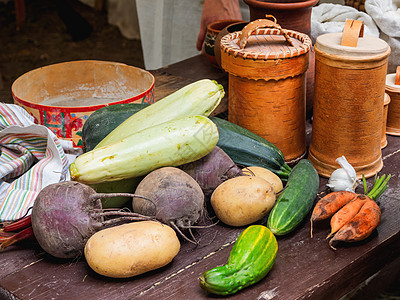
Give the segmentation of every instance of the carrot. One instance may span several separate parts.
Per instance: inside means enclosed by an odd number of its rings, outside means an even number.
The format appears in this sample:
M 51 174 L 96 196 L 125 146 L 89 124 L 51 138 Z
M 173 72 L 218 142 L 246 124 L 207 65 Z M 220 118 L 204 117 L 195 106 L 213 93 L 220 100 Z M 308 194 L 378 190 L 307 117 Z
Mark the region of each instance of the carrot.
M 371 200 L 368 196 L 364 195 L 358 195 L 355 199 L 351 201 L 336 212 L 332 217 L 330 221 L 331 231 L 327 238 L 329 238 L 332 236 L 340 229 L 352 219 L 360 210 L 367 200 Z
M 320 221 L 329 218 L 341 208 L 348 203 L 356 198 L 358 194 L 348 191 L 338 191 L 336 192 L 332 192 L 320 199 L 316 204 L 314 208 L 310 219 L 311 227 L 311 238 L 313 235 L 313 221 Z
M 330 217 L 342 207 L 348 203 L 356 198 L 358 194 L 353 192 L 347 191 L 339 191 L 337 192 L 332 192 L 320 199 L 315 206 L 312 213 L 311 221 L 318 221 L 326 219 Z
M 390 173 L 388 176 L 384 175 L 381 177 L 375 175 L 375 181 L 372 189 L 368 192 L 365 178 L 363 175 L 364 193 L 367 195 L 363 195 L 348 191 L 344 191 L 332 192 L 319 200 L 314 208 L 310 219 L 311 225 L 311 236 L 312 238 L 313 225 L 313 221 L 320 221 L 332 217 L 331 222 L 331 232 L 327 238 L 329 238 L 347 222 L 351 220 L 360 209 L 366 197 L 371 200 L 377 200 L 387 188 L 387 183 L 391 177 Z
M 339 230 L 329 242 L 330 247 L 335 250 L 337 249 L 332 245 L 340 241 L 347 242 L 351 242 L 360 241 L 368 237 L 378 225 L 380 221 L 381 211 L 379 207 L 374 200 L 368 199 L 361 208 L 359 212 L 346 224 Z

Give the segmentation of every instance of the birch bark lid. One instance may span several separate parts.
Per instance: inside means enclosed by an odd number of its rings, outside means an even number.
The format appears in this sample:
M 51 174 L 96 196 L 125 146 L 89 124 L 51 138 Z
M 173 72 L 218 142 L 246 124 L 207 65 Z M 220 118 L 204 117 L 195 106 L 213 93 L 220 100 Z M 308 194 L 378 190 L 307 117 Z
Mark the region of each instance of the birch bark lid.
M 396 73 L 391 73 L 393 74 L 388 74 L 386 77 L 386 85 L 385 87 L 386 91 L 392 92 L 395 93 L 400 93 L 400 85 L 396 85 L 395 83 L 396 77 Z
M 379 58 L 387 53 L 390 48 L 388 44 L 383 40 L 377 37 L 372 36 L 364 35 L 364 37 L 358 37 L 357 47 L 345 46 L 341 46 L 342 36 L 342 32 L 337 32 L 333 33 L 329 33 L 319 36 L 316 40 L 316 47 L 320 50 L 326 53 L 343 57 L 348 57 L 355 60 L 360 59 L 368 59 Z

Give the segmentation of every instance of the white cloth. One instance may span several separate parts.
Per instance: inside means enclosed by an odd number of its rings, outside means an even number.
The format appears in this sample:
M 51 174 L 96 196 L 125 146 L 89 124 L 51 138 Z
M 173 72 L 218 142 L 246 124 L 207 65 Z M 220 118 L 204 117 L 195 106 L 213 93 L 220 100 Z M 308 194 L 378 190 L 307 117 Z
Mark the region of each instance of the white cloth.
M 145 68 L 149 70 L 157 69 L 168 65 L 194 56 L 200 53 L 196 48 L 197 37 L 199 32 L 203 5 L 203 0 L 154 0 L 150 1 L 146 0 L 136 0 L 137 14 L 139 22 L 140 33 L 144 58 Z M 240 0 L 240 4 L 243 20 L 249 20 L 249 9 L 247 4 Z M 130 0 L 118 0 L 121 1 L 132 1 Z
M 365 8 L 366 12 L 370 15 L 377 25 L 380 31 L 380 38 L 384 40 L 388 43 L 391 48 L 391 53 L 389 59 L 388 73 L 396 73 L 396 68 L 400 63 L 400 1 L 384 0 L 365 0 Z
M 360 11 L 352 7 L 338 4 L 323 3 L 317 6 L 313 7 L 311 17 L 311 37 L 314 44 L 317 37 L 322 34 L 334 32 L 342 32 L 347 19 L 360 20 L 364 21 L 364 34 L 379 37 L 379 30 L 374 21 L 368 14 Z M 383 1 L 381 0 L 375 0 L 378 1 Z
M 109 23 L 118 27 L 120 31 L 123 36 L 129 39 L 135 39 L 140 40 L 139 22 L 137 14 L 136 1 L 134 0 L 108 0 L 107 5 L 107 15 Z
M 18 219 L 26 214 L 32 206 L 37 195 L 41 189 L 50 184 L 70 179 L 68 169 L 69 164 L 76 158 L 75 154 L 66 154 L 65 151 L 76 151 L 73 147 L 72 142 L 59 139 L 45 126 L 34 124 L 34 119 L 22 108 L 16 105 L 0 103 L 0 145 L 1 149 L 0 162 L 0 221 L 10 221 Z

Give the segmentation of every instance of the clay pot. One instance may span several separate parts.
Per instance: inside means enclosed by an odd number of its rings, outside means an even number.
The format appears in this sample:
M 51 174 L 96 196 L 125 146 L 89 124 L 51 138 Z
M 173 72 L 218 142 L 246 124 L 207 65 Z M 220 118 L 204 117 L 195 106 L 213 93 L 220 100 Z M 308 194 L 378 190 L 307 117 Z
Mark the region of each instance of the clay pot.
M 277 19 L 277 23 L 281 25 L 283 28 L 298 31 L 310 35 L 311 29 L 311 14 L 312 8 L 319 0 L 290 1 L 290 0 L 285 1 L 281 0 L 266 0 L 262 1 L 256 0 L 243 0 L 249 6 L 250 12 L 250 20 L 252 21 L 257 19 L 264 18 L 266 14 L 272 15 Z
M 214 49 L 215 59 L 218 66 L 221 67 L 221 53 L 220 42 L 223 36 L 224 36 L 229 33 L 231 33 L 236 31 L 240 31 L 249 23 L 245 21 L 239 21 L 241 22 L 234 23 L 227 26 L 221 30 L 216 39 Z
M 204 47 L 205 55 L 211 63 L 217 66 L 217 63 L 215 57 L 215 43 L 217 36 L 220 32 L 223 29 L 229 25 L 235 23 L 242 21 L 243 20 L 232 19 L 228 19 L 226 20 L 218 20 L 211 23 L 207 26 L 207 30 L 204 43 Z
M 264 18 L 266 14 L 274 16 L 279 24 L 284 28 L 304 33 L 310 36 L 311 30 L 311 14 L 313 6 L 318 3 L 318 0 L 243 0 L 249 6 L 250 12 L 250 20 L 252 21 L 257 19 Z M 309 58 L 309 67 L 306 73 L 306 115 L 308 119 L 311 118 L 312 114 L 314 88 L 314 52 L 311 48 Z

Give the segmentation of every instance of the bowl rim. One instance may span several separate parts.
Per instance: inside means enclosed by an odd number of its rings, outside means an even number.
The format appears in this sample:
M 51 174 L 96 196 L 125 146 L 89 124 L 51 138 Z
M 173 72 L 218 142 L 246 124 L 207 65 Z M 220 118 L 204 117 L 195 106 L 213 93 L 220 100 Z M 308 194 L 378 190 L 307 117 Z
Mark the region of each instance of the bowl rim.
M 14 101 L 28 107 L 33 108 L 39 110 L 54 111 L 73 112 L 84 112 L 93 111 L 109 105 L 121 104 L 130 103 L 139 99 L 143 99 L 147 94 L 154 93 L 155 79 L 154 75 L 150 72 L 141 68 L 133 66 L 118 62 L 97 60 L 76 60 L 74 61 L 69 61 L 47 65 L 29 71 L 21 75 L 16 79 L 14 81 L 11 87 L 11 91 Z M 19 79 L 28 74 L 39 70 L 45 68 L 51 67 L 55 65 L 67 64 L 72 63 L 78 63 L 80 62 L 99 63 L 120 65 L 138 69 L 150 76 L 151 81 L 151 85 L 143 92 L 132 97 L 108 103 L 89 106 L 65 106 L 45 105 L 37 103 L 33 103 L 29 101 L 23 99 L 19 97 L 15 94 L 15 85 Z

